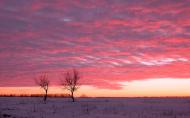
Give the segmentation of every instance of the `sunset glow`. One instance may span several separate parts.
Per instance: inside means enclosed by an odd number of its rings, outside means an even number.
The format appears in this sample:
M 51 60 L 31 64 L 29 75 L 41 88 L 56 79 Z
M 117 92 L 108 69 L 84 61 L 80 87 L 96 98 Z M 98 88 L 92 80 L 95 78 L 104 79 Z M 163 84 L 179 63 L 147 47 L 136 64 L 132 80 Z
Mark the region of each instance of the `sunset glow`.
M 130 82 L 124 82 L 123 84 L 123 88 L 118 90 L 101 89 L 92 87 L 90 86 L 82 86 L 76 94 L 76 96 L 81 97 L 87 96 L 90 97 L 174 97 L 178 96 L 185 97 L 189 96 L 190 92 L 189 84 L 190 80 L 190 79 L 174 79 L 166 78 L 164 79 L 159 79 L 141 80 L 137 80 Z M 2 87 L 0 88 L 1 94 L 7 95 L 8 94 L 17 94 L 15 95 L 23 94 L 27 95 L 28 93 L 29 95 L 36 94 L 43 94 L 43 91 L 38 87 L 5 87 L 7 88 Z M 51 88 L 49 92 L 51 94 L 60 94 L 64 93 L 67 94 L 68 92 L 63 90 L 63 88 L 58 86 L 56 88 L 55 86 Z
M 80 96 L 84 95 L 94 97 L 100 96 L 119 97 L 150 96 L 190 96 L 190 10 L 190 4 L 189 0 L 93 0 L 56 0 L 52 1 L 30 0 L 21 0 L 17 1 L 1 0 L 0 3 L 0 94 L 30 94 L 44 92 L 35 84 L 34 79 L 42 73 L 48 73 L 48 77 L 50 81 L 50 93 L 65 93 L 60 86 L 60 79 L 63 73 L 69 69 L 75 68 L 80 72 L 81 78 L 80 82 L 81 86 L 76 95 Z

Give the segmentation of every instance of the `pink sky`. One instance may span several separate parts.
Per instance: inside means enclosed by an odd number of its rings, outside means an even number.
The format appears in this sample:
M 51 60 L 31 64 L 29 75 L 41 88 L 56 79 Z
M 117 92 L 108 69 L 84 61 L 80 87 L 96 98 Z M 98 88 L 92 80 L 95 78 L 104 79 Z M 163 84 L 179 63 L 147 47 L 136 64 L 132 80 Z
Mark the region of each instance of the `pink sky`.
M 36 86 L 34 82 L 34 78 L 45 72 L 49 73 L 49 77 L 52 86 L 58 86 L 60 75 L 68 69 L 75 68 L 79 70 L 82 76 L 81 83 L 94 88 L 94 90 L 105 89 L 111 92 L 124 89 L 122 82 L 144 81 L 152 79 L 162 79 L 164 84 L 164 78 L 177 79 L 190 79 L 190 4 L 189 0 L 94 0 L 96 1 L 88 0 L 84 1 L 80 0 L 56 0 L 52 1 L 36 0 L 22 0 L 18 1 L 2 0 L 0 2 L 0 87 L 27 87 Z

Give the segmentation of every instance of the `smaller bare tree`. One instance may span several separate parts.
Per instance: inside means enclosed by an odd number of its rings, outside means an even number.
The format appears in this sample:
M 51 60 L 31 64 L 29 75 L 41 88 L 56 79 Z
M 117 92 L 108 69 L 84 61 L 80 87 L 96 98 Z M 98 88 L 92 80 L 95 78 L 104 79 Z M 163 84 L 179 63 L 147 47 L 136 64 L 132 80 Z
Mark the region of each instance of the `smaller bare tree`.
M 44 89 L 45 92 L 43 100 L 44 100 L 45 103 L 47 99 L 47 97 L 48 89 L 50 81 L 49 82 L 47 74 L 42 74 L 41 77 L 40 75 L 38 79 L 35 79 L 36 84 L 38 85 L 43 89 Z
M 69 91 L 70 93 L 71 99 L 72 97 L 72 102 L 75 102 L 74 93 L 79 87 L 79 82 L 80 76 L 78 71 L 74 69 L 72 71 L 68 71 L 64 74 L 64 78 L 62 79 L 61 80 L 61 85 L 63 85 L 65 89 Z

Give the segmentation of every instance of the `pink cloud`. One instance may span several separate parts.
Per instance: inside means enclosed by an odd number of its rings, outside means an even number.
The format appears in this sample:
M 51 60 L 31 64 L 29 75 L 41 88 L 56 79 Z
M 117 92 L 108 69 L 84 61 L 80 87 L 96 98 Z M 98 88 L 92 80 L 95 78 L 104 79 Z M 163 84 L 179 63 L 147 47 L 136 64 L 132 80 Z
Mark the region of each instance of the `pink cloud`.
M 27 2 L 21 1 L 16 3 L 4 0 L 0 2 L 0 42 L 0 79 L 5 81 L 0 83 L 0 86 L 35 86 L 32 78 L 42 72 L 49 72 L 51 76 L 52 85 L 58 85 L 58 75 L 70 68 L 76 68 L 80 70 L 82 74 L 82 80 L 85 84 L 101 88 L 114 89 L 119 89 L 123 86 L 118 82 L 129 81 L 140 79 L 159 78 L 169 77 L 172 78 L 189 78 L 190 54 L 190 48 L 189 31 L 190 19 L 188 1 L 184 0 L 180 2 L 170 0 L 168 1 L 152 1 L 146 0 L 135 2 L 133 0 L 119 1 L 88 1 L 84 2 L 78 1 L 56 0 L 52 2 L 33 1 L 29 0 Z

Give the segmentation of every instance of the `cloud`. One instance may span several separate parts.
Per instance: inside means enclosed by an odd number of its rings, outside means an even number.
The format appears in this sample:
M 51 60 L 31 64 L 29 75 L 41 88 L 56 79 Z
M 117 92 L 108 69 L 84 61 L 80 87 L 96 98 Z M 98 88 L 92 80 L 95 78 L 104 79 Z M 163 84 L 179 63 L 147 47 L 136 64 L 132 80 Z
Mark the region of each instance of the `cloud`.
M 59 84 L 56 80 L 57 75 L 70 68 L 78 68 L 82 74 L 84 83 L 95 87 L 111 89 L 119 89 L 123 86 L 117 83 L 139 79 L 160 78 L 189 78 L 190 74 L 189 70 L 190 64 L 190 53 L 189 14 L 189 4 L 188 0 L 176 1 L 178 0 L 156 0 L 152 1 L 146 0 L 116 0 L 84 1 L 75 1 L 59 0 L 43 2 L 44 1 L 28 0 L 29 1 L 22 0 L 15 3 L 8 0 L 2 0 L 0 3 L 0 65 L 0 79 L 4 81 L 0 86 L 35 86 L 31 78 L 42 72 L 50 72 L 54 86 Z

